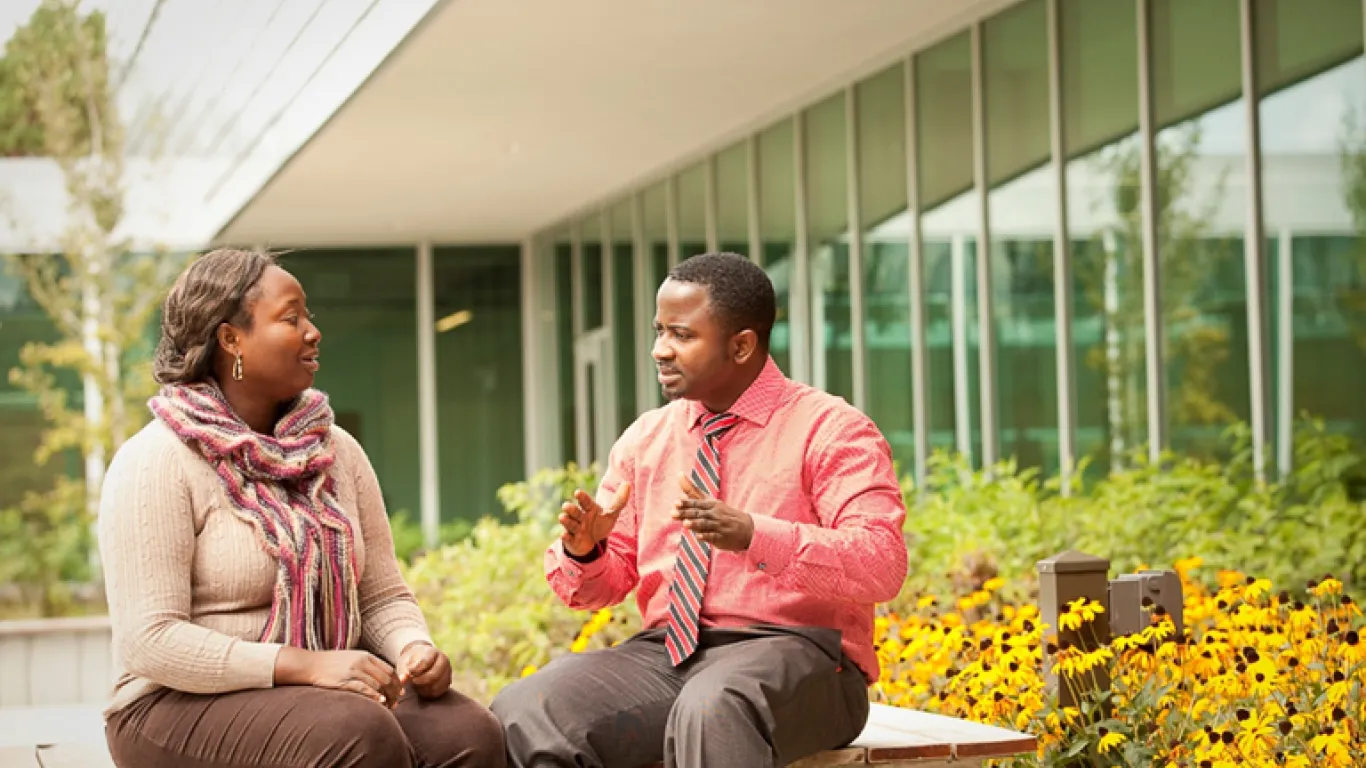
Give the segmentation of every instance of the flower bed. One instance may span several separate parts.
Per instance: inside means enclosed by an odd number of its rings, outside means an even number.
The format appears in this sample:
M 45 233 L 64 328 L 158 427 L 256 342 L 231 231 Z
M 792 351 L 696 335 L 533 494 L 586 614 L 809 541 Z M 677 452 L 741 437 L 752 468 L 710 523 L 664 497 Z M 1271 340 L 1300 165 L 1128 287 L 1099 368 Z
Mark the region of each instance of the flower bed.
M 1274 591 L 1271 582 L 1221 570 L 1210 590 L 1191 577 L 1199 561 L 1179 563 L 1186 596 L 1185 635 L 1177 638 L 1171 617 L 1155 615 L 1142 635 L 1119 638 L 1088 653 L 1078 648 L 1057 649 L 1057 669 L 1071 673 L 1081 686 L 1110 677 L 1114 682 L 1103 695 L 1079 691 L 1077 708 L 1061 708 L 1042 677 L 1042 657 L 1054 629 L 1043 626 L 1036 607 L 1001 604 L 995 582 L 943 611 L 933 598 L 922 598 L 911 613 L 878 618 L 877 631 L 883 674 L 873 693 L 880 701 L 1029 731 L 1041 739 L 1037 764 L 1048 766 L 1079 764 L 1129 766 L 1366 766 L 1366 695 L 1366 647 L 1361 610 L 1331 577 L 1310 585 L 1304 601 Z M 1072 603 L 1058 623 L 1085 632 L 1107 619 L 1099 603 Z

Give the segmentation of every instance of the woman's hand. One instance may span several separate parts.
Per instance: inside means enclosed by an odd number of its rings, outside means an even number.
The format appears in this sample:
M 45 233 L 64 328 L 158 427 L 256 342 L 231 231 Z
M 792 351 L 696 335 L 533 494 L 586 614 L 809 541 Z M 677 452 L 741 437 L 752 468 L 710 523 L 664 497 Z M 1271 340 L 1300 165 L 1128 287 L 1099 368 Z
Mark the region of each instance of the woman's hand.
M 398 669 L 398 682 L 401 687 L 411 682 L 418 695 L 423 699 L 435 699 L 443 695 L 450 689 L 452 678 L 452 671 L 448 655 L 422 640 L 410 644 L 401 652 Z
M 275 680 L 276 684 L 300 684 L 323 688 L 350 691 L 367 697 L 384 706 L 393 707 L 398 702 L 402 687 L 393 667 L 375 655 L 360 650 L 312 652 L 292 647 L 282 649 L 276 660 Z

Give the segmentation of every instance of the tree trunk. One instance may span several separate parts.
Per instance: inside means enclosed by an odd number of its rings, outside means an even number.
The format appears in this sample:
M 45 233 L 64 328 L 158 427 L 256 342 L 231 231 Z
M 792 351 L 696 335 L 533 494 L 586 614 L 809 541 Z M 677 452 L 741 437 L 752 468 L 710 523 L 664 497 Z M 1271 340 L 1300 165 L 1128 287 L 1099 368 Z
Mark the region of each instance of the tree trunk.
M 1124 397 L 1124 364 L 1122 352 L 1122 340 L 1118 278 L 1119 267 L 1114 234 L 1106 231 L 1103 237 L 1104 263 L 1103 286 L 1103 314 L 1105 321 L 1107 418 L 1109 430 L 1110 444 L 1109 448 L 1112 471 L 1122 469 L 1125 455 L 1127 451 Z
M 82 343 L 90 359 L 90 369 L 83 374 L 84 410 L 86 437 L 84 468 L 86 509 L 91 526 L 95 526 L 106 463 L 106 459 L 102 432 L 105 420 L 105 401 L 100 372 L 104 370 L 105 348 L 100 336 L 100 323 L 103 302 L 99 289 L 101 265 L 98 254 L 90 253 L 85 260 L 85 273 L 82 285 Z M 98 581 L 99 575 L 98 548 L 91 547 L 91 570 Z

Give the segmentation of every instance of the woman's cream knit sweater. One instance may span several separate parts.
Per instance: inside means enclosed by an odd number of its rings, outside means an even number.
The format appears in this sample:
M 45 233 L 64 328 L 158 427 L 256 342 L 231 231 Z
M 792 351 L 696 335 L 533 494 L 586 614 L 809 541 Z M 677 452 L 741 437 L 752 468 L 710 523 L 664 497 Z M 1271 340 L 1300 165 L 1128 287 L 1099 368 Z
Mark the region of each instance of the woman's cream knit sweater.
M 157 419 L 122 446 L 109 467 L 102 491 L 98 528 L 112 627 L 116 683 L 107 715 L 160 688 L 206 694 L 272 687 L 279 645 L 257 642 L 270 610 L 277 563 L 259 544 L 250 525 L 236 516 L 212 467 Z M 423 616 L 398 570 L 388 520 L 375 473 L 360 444 L 344 430 L 333 427 L 337 501 L 354 523 L 362 629 L 360 645 L 396 665 L 401 650 L 413 641 L 430 639 Z

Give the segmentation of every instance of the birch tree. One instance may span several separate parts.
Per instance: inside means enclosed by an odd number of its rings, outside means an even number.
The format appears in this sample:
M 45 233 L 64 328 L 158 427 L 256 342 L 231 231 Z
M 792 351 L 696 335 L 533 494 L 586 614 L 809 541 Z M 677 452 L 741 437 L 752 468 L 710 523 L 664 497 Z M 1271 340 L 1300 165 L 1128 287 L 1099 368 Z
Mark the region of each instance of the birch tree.
M 49 425 L 34 459 L 40 463 L 67 451 L 78 451 L 84 463 L 80 481 L 65 480 L 46 493 L 31 494 L 20 507 L 20 517 L 47 516 L 54 530 L 73 517 L 88 525 L 93 520 L 108 458 L 147 418 L 140 402 L 151 392 L 149 327 L 152 316 L 181 263 L 161 252 L 136 254 L 117 231 L 124 214 L 124 134 L 111 84 L 104 15 L 98 11 L 82 12 L 75 0 L 44 0 L 27 23 L 7 43 L 0 73 L 0 112 L 16 116 L 12 130 L 0 134 L 10 145 L 0 147 L 0 155 L 28 154 L 50 158 L 59 167 L 68 198 L 65 223 L 52 250 L 9 257 L 10 267 L 20 276 L 33 299 L 51 319 L 60 337 L 55 343 L 28 343 L 21 352 L 21 366 L 9 372 L 11 382 L 34 395 Z M 70 388 L 61 384 L 62 370 L 79 377 L 79 407 L 73 407 Z
M 1194 181 L 1202 136 L 1198 122 L 1191 122 L 1165 136 L 1158 146 L 1156 185 L 1162 323 L 1170 421 L 1179 425 L 1229 425 L 1238 419 L 1234 410 L 1218 396 L 1218 368 L 1228 359 L 1230 338 L 1227 329 L 1203 317 L 1202 301 L 1221 262 L 1236 256 L 1230 241 L 1215 238 L 1212 225 L 1227 179 L 1220 173 L 1206 195 L 1198 195 Z M 1104 340 L 1086 353 L 1085 363 L 1104 375 L 1109 443 L 1106 450 L 1113 468 L 1123 468 L 1130 452 L 1146 442 L 1147 405 L 1145 315 L 1143 291 L 1140 148 L 1136 141 L 1124 141 L 1094 159 L 1101 176 L 1113 180 L 1111 204 L 1117 215 L 1115 222 L 1097 233 L 1094 241 L 1097 258 L 1077 261 L 1076 274 L 1089 306 L 1099 309 L 1104 322 Z

